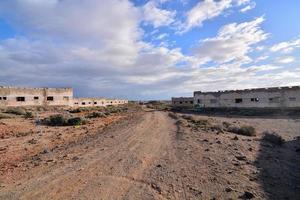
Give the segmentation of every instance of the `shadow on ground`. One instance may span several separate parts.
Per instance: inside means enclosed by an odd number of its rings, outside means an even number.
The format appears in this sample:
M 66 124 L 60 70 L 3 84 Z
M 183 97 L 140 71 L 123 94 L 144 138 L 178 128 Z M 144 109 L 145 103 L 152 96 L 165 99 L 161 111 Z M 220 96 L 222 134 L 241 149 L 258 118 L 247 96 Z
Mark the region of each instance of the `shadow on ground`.
M 295 200 L 300 199 L 300 137 L 298 137 L 293 140 L 285 142 L 282 146 L 276 145 L 269 142 L 263 139 L 261 141 L 259 154 L 255 163 L 260 172 L 258 178 L 258 180 L 261 184 L 265 192 L 268 199 L 276 200 L 280 200 L 284 199 L 289 200 Z

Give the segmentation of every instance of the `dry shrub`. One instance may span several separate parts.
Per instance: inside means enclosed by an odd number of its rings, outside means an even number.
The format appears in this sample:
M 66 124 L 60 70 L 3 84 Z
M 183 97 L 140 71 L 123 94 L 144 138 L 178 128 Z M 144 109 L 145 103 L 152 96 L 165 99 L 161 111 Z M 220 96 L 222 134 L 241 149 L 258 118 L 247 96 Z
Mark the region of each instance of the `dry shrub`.
M 178 119 L 178 118 L 177 114 L 173 113 L 174 112 L 169 112 L 168 116 L 172 118 L 173 119 Z
M 53 126 L 73 126 L 86 124 L 86 120 L 84 118 L 78 117 L 68 117 L 61 115 L 53 115 L 49 117 L 42 120 L 42 123 L 46 125 Z
M 247 136 L 253 136 L 257 135 L 255 133 L 255 128 L 251 126 L 247 126 L 245 125 L 240 127 L 234 126 L 232 126 L 228 127 L 227 131 L 237 134 Z
M 18 115 L 26 115 L 26 110 L 22 108 L 18 107 L 16 108 L 9 108 L 4 112 L 6 113 Z
M 180 119 L 176 121 L 176 125 L 181 126 L 186 126 L 184 127 L 188 126 L 188 123 L 184 120 L 182 119 Z
M 7 119 L 12 118 L 9 114 L 1 113 L 0 114 L 0 119 Z
M 190 120 L 195 120 L 193 116 L 189 115 L 183 115 L 181 116 L 183 119 Z
M 212 125 L 211 128 L 211 129 L 216 131 L 221 132 L 223 131 L 223 126 L 219 124 L 214 124 L 216 125 Z
M 231 123 L 225 121 L 225 122 L 222 123 L 222 124 L 226 129 L 230 127 L 231 125 Z
M 84 118 L 78 117 L 72 117 L 74 118 L 69 118 L 67 121 L 67 126 L 74 126 L 83 125 L 87 123 L 87 122 Z
M 94 112 L 90 113 L 88 116 L 87 114 L 87 118 L 101 118 L 106 116 L 106 114 L 102 112 Z
M 25 112 L 27 113 L 23 116 L 27 119 L 30 118 L 33 118 L 34 117 L 32 113 L 33 112 Z
M 263 140 L 279 146 L 281 146 L 285 141 L 282 137 L 275 132 L 274 132 L 267 131 L 263 132 Z

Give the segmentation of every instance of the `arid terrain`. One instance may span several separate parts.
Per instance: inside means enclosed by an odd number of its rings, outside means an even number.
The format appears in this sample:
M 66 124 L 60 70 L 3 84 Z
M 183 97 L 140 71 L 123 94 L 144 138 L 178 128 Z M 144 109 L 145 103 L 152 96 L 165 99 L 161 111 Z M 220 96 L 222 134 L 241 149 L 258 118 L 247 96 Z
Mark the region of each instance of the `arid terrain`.
M 0 119 L 0 199 L 133 199 L 267 199 L 299 199 L 300 191 L 300 119 L 295 119 L 264 117 L 259 118 L 243 117 L 215 117 L 202 115 L 174 113 L 167 111 L 160 111 L 132 105 L 103 116 L 90 117 L 87 122 L 81 125 L 69 126 L 52 126 L 39 123 L 41 119 L 57 113 L 69 114 L 69 111 L 61 110 L 36 111 L 32 117 L 16 116 Z M 90 116 L 92 109 L 72 114 L 76 116 Z M 242 127 L 249 127 L 245 132 L 238 130 Z M 266 135 L 276 135 L 276 137 L 266 137 Z

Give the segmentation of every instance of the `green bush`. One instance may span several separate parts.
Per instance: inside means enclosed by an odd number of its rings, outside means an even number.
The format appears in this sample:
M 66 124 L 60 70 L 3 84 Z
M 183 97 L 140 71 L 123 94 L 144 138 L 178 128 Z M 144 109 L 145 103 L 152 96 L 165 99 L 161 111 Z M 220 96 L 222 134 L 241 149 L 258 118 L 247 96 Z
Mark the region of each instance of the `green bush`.
M 26 112 L 25 117 L 26 119 L 31 118 L 33 118 L 33 116 L 32 112 Z
M 82 119 L 84 118 L 79 117 L 75 117 L 73 118 L 69 118 L 67 121 L 67 125 L 70 126 L 75 126 L 82 125 L 86 124 L 86 120 Z
M 42 123 L 50 126 L 74 126 L 86 124 L 86 120 L 80 117 L 68 117 L 58 114 L 60 115 L 53 115 L 48 118 L 45 118 Z
M 90 113 L 87 117 L 88 118 L 97 118 L 104 117 L 107 115 L 105 113 L 101 112 L 94 112 Z
M 248 136 L 255 136 L 255 128 L 251 126 L 245 126 L 239 127 L 235 126 L 231 126 L 229 127 L 228 127 L 227 131 L 241 135 Z
M 62 115 L 54 115 L 50 116 L 51 117 L 45 119 L 45 124 L 52 126 L 63 126 L 67 124 L 67 120 L 66 117 L 65 117 Z
M 6 113 L 18 115 L 26 115 L 26 110 L 22 108 L 9 108 L 4 112 Z

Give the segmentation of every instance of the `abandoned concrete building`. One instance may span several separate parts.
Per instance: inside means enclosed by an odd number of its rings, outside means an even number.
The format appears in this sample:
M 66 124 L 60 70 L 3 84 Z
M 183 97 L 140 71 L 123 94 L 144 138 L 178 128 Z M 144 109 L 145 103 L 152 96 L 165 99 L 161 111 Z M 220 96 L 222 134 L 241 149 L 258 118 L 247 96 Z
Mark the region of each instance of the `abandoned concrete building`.
M 193 107 L 194 99 L 193 97 L 173 97 L 172 100 L 172 106 L 177 107 L 182 107 L 191 108 Z
M 30 88 L 12 87 L 8 87 L 0 86 L 0 107 L 7 107 L 30 106 L 70 106 L 70 107 L 74 106 L 78 107 L 95 106 L 99 106 L 116 105 L 128 103 L 128 100 L 113 100 L 102 98 L 73 98 L 73 88 Z
M 231 108 L 291 108 L 300 107 L 300 86 L 296 86 L 292 87 L 283 87 L 261 88 L 254 89 L 236 90 L 231 90 L 212 92 L 208 92 L 194 91 L 194 105 L 199 105 L 200 107 L 215 108 L 222 108 L 226 107 Z
M 129 102 L 126 100 L 111 99 L 99 98 L 74 98 L 74 106 L 77 107 L 81 107 L 98 106 L 116 105 L 125 104 Z

